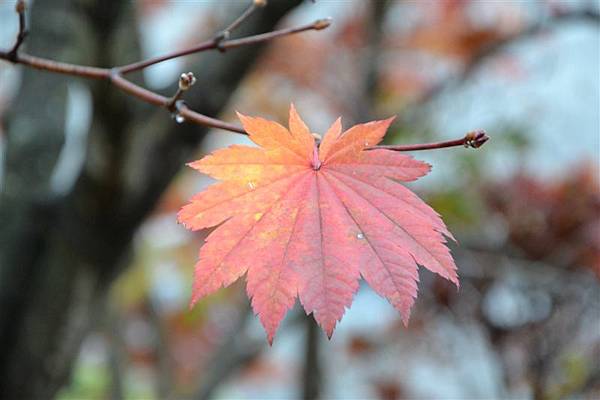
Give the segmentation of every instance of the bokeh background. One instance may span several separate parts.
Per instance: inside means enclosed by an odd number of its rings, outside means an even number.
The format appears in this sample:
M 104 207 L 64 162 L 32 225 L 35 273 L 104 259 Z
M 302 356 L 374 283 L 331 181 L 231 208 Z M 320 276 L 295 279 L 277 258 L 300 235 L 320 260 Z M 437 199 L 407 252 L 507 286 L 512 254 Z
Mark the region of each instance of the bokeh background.
M 291 101 L 314 132 L 322 132 L 340 115 L 344 125 L 398 115 L 386 139 L 387 144 L 424 142 L 458 138 L 473 129 L 485 128 L 492 140 L 479 150 L 457 148 L 414 153 L 434 166 L 430 175 L 409 186 L 441 214 L 460 243 L 451 245 L 461 277 L 460 291 L 422 268 L 419 296 L 408 327 L 403 327 L 398 313 L 364 284 L 330 340 L 297 308 L 287 316 L 271 348 L 250 309 L 242 281 L 188 309 L 194 263 L 206 232 L 190 233 L 176 223 L 176 212 L 191 196 L 211 183 L 208 178 L 182 166 L 141 216 L 113 262 L 121 265 L 103 284 L 100 306 L 87 309 L 80 326 L 64 325 L 57 337 L 77 336 L 71 358 L 52 367 L 65 369 L 48 394 L 63 399 L 148 398 L 282 399 L 303 398 L 374 399 L 424 398 L 449 399 L 535 398 L 539 399 L 600 398 L 600 2 L 544 0 L 337 1 L 320 0 L 298 4 L 276 24 L 281 28 L 333 16 L 331 28 L 280 39 L 251 55 L 251 64 L 232 88 L 201 80 L 186 96 L 190 101 L 207 102 L 214 96 L 226 99 L 220 117 L 233 123 L 235 110 L 284 122 Z M 61 79 L 62 89 L 36 85 L 39 102 L 22 105 L 19 99 L 31 92 L 24 68 L 1 63 L 0 70 L 0 186 L 0 210 L 0 230 L 13 237 L 7 213 L 20 215 L 20 224 L 37 224 L 40 211 L 19 214 L 7 198 L 13 193 L 38 201 L 41 188 L 51 193 L 72 193 L 80 186 L 81 170 L 102 169 L 106 162 L 95 149 L 119 141 L 109 135 L 98 140 L 96 113 L 120 122 L 122 109 L 112 107 L 115 87 L 94 87 L 79 79 L 54 77 L 40 72 L 26 72 L 40 80 Z M 96 20 L 103 26 L 112 18 L 99 6 L 86 20 L 77 13 L 91 2 L 48 1 L 39 21 L 64 11 L 66 23 L 31 29 L 31 46 L 49 57 L 92 64 L 123 63 L 181 48 L 211 36 L 239 14 L 246 1 L 152 1 L 127 2 L 128 14 L 115 14 L 113 36 L 96 36 L 94 46 L 79 43 Z M 138 79 L 154 90 L 173 94 L 179 73 L 189 70 L 201 77 L 216 68 L 235 69 L 232 52 L 174 60 L 147 69 Z M 185 158 L 189 161 L 232 143 L 250 143 L 239 135 L 214 130 L 204 134 Z M 10 47 L 18 26 L 12 1 L 0 0 L 0 47 Z M 154 162 L 144 139 L 144 124 L 128 123 L 132 131 L 141 132 L 133 142 L 142 165 Z M 32 333 L 25 323 L 18 334 L 2 334 L 0 363 L 10 363 L 14 336 Z M 16 324 L 47 311 L 20 304 L 11 315 Z M 57 346 L 31 348 L 31 358 L 44 362 L 55 357 Z M 56 143 L 44 143 L 42 123 L 59 125 Z M 46 172 L 20 175 L 20 164 L 33 162 Z M 3 364 L 1 380 L 18 381 L 21 375 Z M 31 144 L 24 157 L 10 158 L 19 141 Z M 46 254 L 26 240 L 19 252 Z M 113 58 L 94 56 L 123 42 Z M 131 53 L 123 38 L 127 33 L 138 38 Z M 66 302 L 73 308 L 82 299 L 71 291 Z M 163 113 L 160 117 L 177 134 L 178 125 Z M 92 230 L 103 223 L 92 219 L 84 223 Z M 159 114 L 146 108 L 138 116 Z M 43 372 L 29 369 L 30 379 Z M 20 282 L 35 297 L 26 279 Z M 10 250 L 5 241 L 3 263 Z M 46 1 L 32 4 L 33 12 Z

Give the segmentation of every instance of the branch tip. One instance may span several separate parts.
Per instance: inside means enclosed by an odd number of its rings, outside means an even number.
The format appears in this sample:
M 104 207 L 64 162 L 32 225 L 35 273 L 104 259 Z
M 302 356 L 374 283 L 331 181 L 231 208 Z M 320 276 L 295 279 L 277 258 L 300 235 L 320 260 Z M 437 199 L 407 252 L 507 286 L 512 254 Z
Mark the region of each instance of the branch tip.
M 364 150 L 384 149 L 394 151 L 408 151 L 429 150 L 453 147 L 462 146 L 466 148 L 479 148 L 490 139 L 484 130 L 475 130 L 467 133 L 463 138 L 447 141 L 430 143 L 406 145 L 381 145 L 367 148 Z
M 178 83 L 178 88 L 175 94 L 166 102 L 165 107 L 171 112 L 174 119 L 179 123 L 183 122 L 184 118 L 180 115 L 179 110 L 183 104 L 182 98 L 185 91 L 189 90 L 191 86 L 195 85 L 196 79 L 192 72 L 181 73 Z
M 314 22 L 313 27 L 316 30 L 322 30 L 328 28 L 331 24 L 333 19 L 330 17 L 326 17 L 328 18 L 319 19 Z
M 196 79 L 192 72 L 186 72 L 188 73 L 183 73 L 180 75 L 179 82 L 179 89 L 182 91 L 186 91 L 192 86 L 196 83 Z
M 15 10 L 19 17 L 19 29 L 17 37 L 15 43 L 11 49 L 7 54 L 7 58 L 12 62 L 16 62 L 18 57 L 18 51 L 20 47 L 23 43 L 28 33 L 26 27 L 25 12 L 26 8 L 26 4 L 24 0 L 18 0 L 15 5 Z
M 15 5 L 15 11 L 19 14 L 21 14 L 25 12 L 26 8 L 26 4 L 25 0 L 17 0 L 16 4 Z
M 464 142 L 464 146 L 467 148 L 478 148 L 487 142 L 490 138 L 484 130 L 476 130 L 470 132 L 465 135 Z

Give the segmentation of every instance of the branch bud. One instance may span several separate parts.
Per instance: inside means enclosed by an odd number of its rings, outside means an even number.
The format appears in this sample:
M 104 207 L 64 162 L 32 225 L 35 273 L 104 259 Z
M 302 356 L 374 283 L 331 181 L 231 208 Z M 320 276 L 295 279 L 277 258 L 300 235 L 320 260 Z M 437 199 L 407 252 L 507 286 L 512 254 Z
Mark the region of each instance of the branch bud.
M 325 18 L 317 20 L 314 22 L 313 27 L 316 30 L 320 30 L 328 28 L 331 24 L 332 22 L 332 18 L 330 17 L 326 18 Z
M 475 130 L 477 131 L 472 131 L 466 134 L 464 140 L 464 145 L 467 149 L 469 147 L 474 148 L 478 148 L 487 142 L 490 138 L 484 130 Z
M 26 5 L 25 0 L 18 0 L 15 5 L 15 11 L 19 14 L 20 14 L 24 13 L 26 9 Z
M 191 86 L 195 84 L 196 80 L 196 79 L 192 72 L 187 72 L 189 73 L 182 73 L 179 80 L 179 89 L 183 91 L 184 91 L 188 90 Z

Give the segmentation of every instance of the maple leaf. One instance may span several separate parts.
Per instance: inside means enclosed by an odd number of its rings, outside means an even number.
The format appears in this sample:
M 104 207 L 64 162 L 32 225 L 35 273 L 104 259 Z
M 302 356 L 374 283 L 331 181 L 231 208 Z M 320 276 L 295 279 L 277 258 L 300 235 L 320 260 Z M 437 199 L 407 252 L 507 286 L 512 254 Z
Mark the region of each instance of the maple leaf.
M 401 314 L 406 325 L 417 293 L 418 264 L 459 285 L 455 266 L 444 237 L 452 238 L 438 214 L 399 182 L 413 181 L 429 172 L 431 166 L 406 155 L 383 149 L 365 150 L 381 141 L 393 118 L 356 125 L 342 133 L 340 118 L 329 128 L 319 147 L 292 105 L 290 109 L 289 130 L 274 121 L 238 115 L 251 140 L 261 147 L 229 146 L 188 165 L 221 181 L 194 196 L 177 217 L 188 229 L 197 230 L 219 225 L 207 238 L 196 265 L 191 304 L 247 274 L 247 292 L 271 343 L 282 319 L 298 297 L 307 314 L 312 313 L 329 338 L 358 289 L 360 275 L 379 294 L 387 299 Z

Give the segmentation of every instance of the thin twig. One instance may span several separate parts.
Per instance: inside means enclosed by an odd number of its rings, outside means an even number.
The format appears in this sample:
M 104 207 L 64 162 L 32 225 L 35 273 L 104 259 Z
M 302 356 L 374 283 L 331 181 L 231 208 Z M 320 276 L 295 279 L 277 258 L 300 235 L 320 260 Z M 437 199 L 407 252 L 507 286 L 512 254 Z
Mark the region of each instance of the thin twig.
M 168 109 L 170 100 L 171 99 L 144 88 L 126 79 L 121 75 L 114 72 L 111 76 L 111 82 L 116 86 L 125 92 L 154 105 L 166 108 Z M 243 134 L 247 134 L 244 130 L 237 126 L 196 112 L 188 108 L 186 104 L 176 103 L 177 108 L 175 112 L 187 121 L 201 125 L 214 128 L 222 129 Z
M 480 147 L 489 140 L 489 136 L 482 130 L 468 132 L 463 138 L 454 140 L 422 144 L 404 145 L 381 145 L 367 148 L 366 150 L 383 149 L 395 151 L 408 151 L 427 150 L 461 146 L 473 148 L 478 148 Z
M 222 129 L 243 134 L 247 134 L 241 127 L 198 113 L 192 110 L 180 100 L 183 90 L 179 89 L 173 97 L 169 98 L 144 88 L 124 78 L 123 75 L 132 72 L 141 70 L 149 66 L 171 59 L 220 47 L 227 49 L 257 44 L 281 37 L 310 30 L 319 30 L 327 28 L 331 24 L 331 19 L 321 19 L 309 24 L 296 27 L 283 29 L 239 39 L 220 41 L 214 38 L 189 48 L 161 56 L 114 68 L 101 68 L 61 62 L 24 54 L 18 51 L 26 35 L 24 14 L 25 4 L 23 0 L 18 0 L 16 8 L 20 22 L 20 29 L 15 43 L 9 52 L 0 50 L 0 59 L 16 64 L 20 64 L 37 69 L 55 73 L 92 79 L 106 79 L 123 91 L 148 103 L 164 108 L 175 113 L 177 122 L 184 120 L 209 127 Z M 248 10 L 226 29 L 230 31 L 238 26 L 249 16 Z
M 217 47 L 220 51 L 224 52 L 225 48 L 221 45 L 224 40 L 228 40 L 232 32 L 239 26 L 258 8 L 266 6 L 266 0 L 254 0 L 246 10 L 235 20 L 228 26 L 216 35 L 214 39 L 216 41 Z
M 25 5 L 23 0 L 18 0 L 16 8 L 20 23 L 20 27 L 16 42 L 10 51 L 0 51 L 0 58 L 12 63 L 25 65 L 33 68 L 50 72 L 93 79 L 106 79 L 123 91 L 148 103 L 165 108 L 175 114 L 177 122 L 187 121 L 208 127 L 221 129 L 242 134 L 247 134 L 241 127 L 196 112 L 190 109 L 181 99 L 184 90 L 180 87 L 173 97 L 168 98 L 125 79 L 123 75 L 129 73 L 140 70 L 164 61 L 208 50 L 221 48 L 226 49 L 261 43 L 281 37 L 310 30 L 321 30 L 327 28 L 331 23 L 331 18 L 319 19 L 310 24 L 292 28 L 283 29 L 239 39 L 229 40 L 214 38 L 189 48 L 119 67 L 109 68 L 101 68 L 61 62 L 19 53 L 18 50 L 26 35 L 24 10 Z M 407 151 L 443 148 L 457 146 L 478 148 L 490 138 L 482 131 L 468 133 L 463 139 L 436 143 L 399 146 L 377 146 L 366 149 L 386 149 L 396 151 Z M 230 32 L 245 20 L 256 7 L 255 3 L 237 19 L 224 30 Z
M 173 52 L 160 56 L 122 66 L 115 68 L 119 73 L 126 74 L 146 68 L 152 65 L 176 58 L 209 50 L 217 49 L 219 46 L 225 49 L 235 48 L 250 45 L 257 44 L 275 39 L 281 37 L 311 30 L 319 30 L 324 29 L 331 24 L 331 19 L 319 19 L 310 24 L 302 25 L 297 27 L 281 29 L 266 33 L 250 36 L 241 39 L 227 40 L 223 41 L 219 44 L 218 40 L 214 39 L 207 40 L 189 48 Z
M 56 61 L 24 54 L 16 54 L 14 58 L 10 58 L 10 52 L 0 51 L 0 58 L 13 63 L 25 65 L 36 69 L 45 70 L 50 72 L 95 79 L 105 79 L 109 78 L 111 74 L 116 73 L 124 75 L 132 72 L 141 70 L 152 65 L 176 58 L 209 50 L 216 49 L 217 45 L 214 38 L 189 48 L 141 61 L 110 69 L 108 68 L 102 68 L 66 63 Z M 285 36 L 310 30 L 319 30 L 324 29 L 332 22 L 328 19 L 322 19 L 309 24 L 296 27 L 283 29 L 239 39 L 225 41 L 220 45 L 227 49 L 257 44 Z
M 181 74 L 178 85 L 178 88 L 176 92 L 170 99 L 167 105 L 167 109 L 171 111 L 171 112 L 175 112 L 177 107 L 176 105 L 178 101 L 180 101 L 184 94 L 189 88 L 195 84 L 196 79 L 192 72 L 191 72 Z
M 257 3 L 253 1 L 249 7 L 234 21 L 221 32 L 227 32 L 225 39 L 228 39 L 228 36 L 239 26 L 258 8 Z
M 26 19 L 25 15 L 26 5 L 24 0 L 18 0 L 15 6 L 15 10 L 19 17 L 19 29 L 15 43 L 12 48 L 8 53 L 8 58 L 14 60 L 18 53 L 19 48 L 23 43 L 28 33 L 26 26 Z

